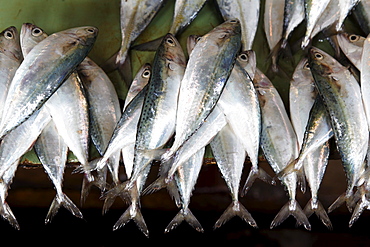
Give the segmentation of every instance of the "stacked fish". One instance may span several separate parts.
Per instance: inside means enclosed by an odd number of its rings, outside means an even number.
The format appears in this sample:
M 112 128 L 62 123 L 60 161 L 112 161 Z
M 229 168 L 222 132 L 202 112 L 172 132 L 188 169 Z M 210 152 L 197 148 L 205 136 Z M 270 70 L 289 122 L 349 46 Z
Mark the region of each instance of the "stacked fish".
M 261 3 L 257 1 L 216 1 L 224 22 L 202 36 L 189 36 L 187 45 L 188 61 L 176 36 L 188 26 L 205 4 L 206 0 L 176 1 L 172 25 L 166 36 L 135 48 L 144 49 L 155 46 L 155 56 L 152 65 L 145 63 L 132 80 L 129 50 L 136 39 L 151 21 L 163 4 L 164 0 L 148 1 L 121 1 L 121 21 L 122 39 L 121 50 L 109 60 L 121 73 L 125 81 L 130 87 L 122 110 L 116 92 L 106 73 L 87 56 L 99 31 L 94 27 L 82 27 L 65 30 L 48 36 L 41 28 L 31 24 L 23 24 L 19 39 L 17 30 L 11 26 L 0 34 L 1 56 L 1 72 L 0 149 L 0 214 L 15 227 L 20 228 L 6 200 L 7 194 L 21 156 L 33 147 L 55 187 L 56 194 L 45 221 L 49 223 L 62 205 L 80 219 L 82 214 L 75 204 L 63 193 L 62 184 L 68 149 L 74 154 L 82 166 L 75 170 L 84 174 L 81 196 L 81 201 L 85 200 L 92 185 L 99 187 L 104 193 L 103 211 L 107 212 L 117 197 L 127 201 L 129 206 L 113 227 L 117 230 L 132 219 L 147 237 L 149 232 L 140 209 L 140 197 L 166 187 L 180 211 L 166 228 L 166 233 L 185 221 L 198 231 L 203 232 L 202 226 L 189 209 L 191 194 L 203 163 L 205 148 L 209 143 L 220 171 L 229 189 L 232 202 L 215 224 L 215 229 L 237 215 L 253 227 L 258 227 L 252 216 L 239 201 L 239 194 L 246 195 L 257 178 L 273 185 L 276 181 L 258 166 L 258 159 L 260 149 L 288 193 L 289 199 L 270 224 L 272 229 L 291 215 L 307 229 L 312 229 L 307 217 L 315 213 L 328 228 L 333 227 L 325 209 L 318 199 L 318 191 L 329 159 L 329 139 L 333 137 L 342 160 L 348 183 L 347 190 L 328 208 L 330 212 L 345 202 L 352 214 L 350 226 L 359 218 L 364 209 L 370 209 L 367 156 L 369 144 L 370 108 L 368 100 L 369 88 L 366 81 L 369 63 L 370 38 L 342 33 L 344 19 L 355 5 L 355 14 L 365 33 L 369 34 L 368 1 L 323 0 L 317 1 L 265 1 L 264 28 L 272 59 L 272 71 L 280 74 L 279 59 L 288 49 L 292 49 L 290 40 L 293 30 L 306 19 L 306 31 L 298 49 L 308 50 L 307 55 L 296 66 L 290 83 L 289 115 L 278 92 L 267 76 L 257 66 L 256 53 L 251 50 L 256 33 Z M 333 31 L 336 35 L 330 37 L 336 51 L 336 58 L 310 44 L 317 33 Z M 296 200 L 297 187 L 304 191 L 307 180 L 312 197 L 303 210 Z M 161 161 L 157 180 L 145 188 L 153 160 Z M 239 191 L 244 163 L 247 156 L 252 166 L 243 188 Z M 89 142 L 90 138 L 101 157 L 92 160 L 89 156 Z M 119 181 L 119 171 L 121 156 L 127 177 L 127 181 Z M 348 58 L 344 67 L 338 60 L 343 61 L 343 53 Z M 107 175 L 111 176 L 112 184 L 107 186 Z

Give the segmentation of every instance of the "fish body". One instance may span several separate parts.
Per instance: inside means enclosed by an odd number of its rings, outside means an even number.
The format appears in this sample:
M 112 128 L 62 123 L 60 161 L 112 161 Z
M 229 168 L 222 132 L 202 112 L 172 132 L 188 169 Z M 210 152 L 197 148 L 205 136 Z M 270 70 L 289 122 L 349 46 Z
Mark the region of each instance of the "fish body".
M 236 20 L 229 20 L 218 26 L 201 38 L 196 45 L 190 55 L 183 79 L 182 80 L 179 94 L 177 111 L 176 116 L 176 134 L 174 143 L 168 152 L 162 156 L 162 160 L 168 160 L 185 141 L 201 126 L 216 104 L 220 96 L 231 71 L 237 53 L 240 47 L 240 23 Z
M 284 13 L 285 1 L 283 0 L 273 1 L 275 0 L 266 0 L 265 3 L 264 24 L 264 28 L 267 40 L 270 50 L 273 50 L 278 43 L 282 38 L 283 33 Z
M 340 0 L 338 1 L 339 5 L 340 13 L 338 21 L 336 26 L 336 30 L 339 31 L 341 30 L 343 23 L 349 13 L 360 1 L 361 0 Z
M 368 145 L 369 133 L 364 106 L 362 102 L 361 91 L 357 81 L 351 74 L 346 67 L 343 66 L 328 54 L 318 48 L 312 47 L 310 51 L 309 61 L 312 74 L 315 80 L 315 84 L 329 114 L 338 150 L 341 156 L 348 183 L 346 193 L 346 201 L 352 197 L 354 187 L 361 185 L 361 177 L 364 171 L 364 161 Z
M 83 60 L 91 49 L 98 33 L 98 29 L 94 27 L 81 27 L 65 30 L 51 35 L 42 41 L 33 48 L 19 67 L 14 75 L 5 104 L 5 109 L 2 120 L 0 130 L 0 136 L 2 137 L 32 115 L 61 85 L 68 77 L 76 66 Z
M 298 143 L 297 138 L 282 101 L 276 89 L 265 75 L 257 69 L 253 82 L 256 88 L 261 108 L 262 123 L 261 138 L 260 144 L 264 154 L 268 162 L 276 174 L 277 174 L 287 166 L 289 162 L 296 158 L 298 155 Z M 285 205 L 282 208 L 276 216 L 270 226 L 272 228 L 278 225 L 291 215 L 295 217 L 299 225 L 303 224 L 306 229 L 310 229 L 310 225 L 306 216 L 303 212 L 296 200 L 296 191 L 298 179 L 296 173 L 291 173 L 282 178 L 281 181 L 287 189 L 289 196 L 289 202 Z
M 283 38 L 286 42 L 292 32 L 305 18 L 305 13 L 304 0 L 296 0 L 292 1 L 290 0 L 286 0 L 285 2 L 284 17 L 283 34 Z

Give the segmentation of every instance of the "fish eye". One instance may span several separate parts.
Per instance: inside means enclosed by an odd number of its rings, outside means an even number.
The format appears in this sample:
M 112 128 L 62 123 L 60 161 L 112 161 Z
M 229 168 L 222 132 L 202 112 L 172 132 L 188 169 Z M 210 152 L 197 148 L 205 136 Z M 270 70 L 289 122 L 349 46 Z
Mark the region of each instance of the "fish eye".
M 242 54 L 238 57 L 243 61 L 248 61 L 248 56 L 246 54 Z
M 33 29 L 32 30 L 32 35 L 36 37 L 41 35 L 43 32 L 40 28 L 35 28 Z
M 165 42 L 171 46 L 175 46 L 175 43 L 173 39 L 171 38 L 167 38 L 166 40 L 167 41 Z
M 353 34 L 349 36 L 349 39 L 351 42 L 355 42 L 359 40 L 360 36 Z
M 306 62 L 303 67 L 305 69 L 310 70 L 310 67 L 308 62 Z
M 7 31 L 4 33 L 4 37 L 7 39 L 13 39 L 13 37 L 14 37 L 12 32 L 11 31 Z
M 150 70 L 148 70 L 148 69 L 144 71 L 142 75 L 142 77 L 147 78 L 149 78 L 151 73 Z
M 199 42 L 200 41 L 202 37 L 200 36 L 196 38 L 196 42 Z
M 237 23 L 237 20 L 235 19 L 231 20 L 230 19 L 230 23 Z
M 314 54 L 314 55 L 316 59 L 320 60 L 323 59 L 323 55 L 317 52 Z
M 95 34 L 95 30 L 92 28 L 88 28 L 87 31 L 88 32 L 93 34 L 94 32 Z

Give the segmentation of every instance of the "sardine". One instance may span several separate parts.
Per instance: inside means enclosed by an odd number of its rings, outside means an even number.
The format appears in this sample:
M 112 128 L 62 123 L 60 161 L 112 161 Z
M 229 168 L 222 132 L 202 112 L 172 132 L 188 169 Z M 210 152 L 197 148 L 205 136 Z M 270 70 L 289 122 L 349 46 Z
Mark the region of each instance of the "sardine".
M 229 20 L 218 26 L 201 38 L 190 55 L 189 59 L 181 85 L 178 101 L 176 120 L 176 133 L 174 142 L 169 151 L 162 156 L 162 160 L 168 160 L 185 141 L 201 126 L 216 104 L 220 96 L 231 71 L 237 53 L 240 47 L 240 24 L 238 20 Z
M 353 188 L 360 185 L 364 182 L 361 178 L 364 172 L 364 161 L 368 147 L 369 133 L 364 107 L 362 100 L 360 87 L 355 79 L 348 70 L 328 54 L 318 48 L 312 47 L 309 53 L 309 61 L 312 74 L 315 80 L 315 84 L 329 114 L 336 143 L 343 164 L 347 179 L 347 188 L 346 193 L 339 198 L 329 208 L 329 212 L 345 201 L 348 203 L 353 197 Z
M 260 0 L 252 0 L 244 1 L 236 0 L 238 1 L 222 0 L 218 0 L 217 3 L 224 20 L 239 19 L 241 26 L 241 32 L 242 50 L 251 50 L 257 29 L 259 17 L 260 9 Z
M 40 108 L 43 104 L 57 89 L 72 72 L 75 67 L 83 60 L 91 49 L 98 33 L 98 29 L 94 27 L 82 27 L 65 30 L 54 34 L 45 39 L 33 48 L 17 70 L 13 78 L 4 107 L 4 112 L 0 129 L 0 136 L 2 137 L 10 131 L 30 117 L 36 110 Z
M 260 144 L 264 154 L 268 162 L 277 175 L 287 164 L 298 156 L 298 143 L 297 138 L 282 101 L 282 100 L 277 91 L 268 78 L 261 72 L 257 69 L 253 82 L 256 88 L 261 108 L 262 124 L 261 137 Z M 306 216 L 296 200 L 297 177 L 296 173 L 291 173 L 281 179 L 289 194 L 289 202 L 285 205 L 282 208 L 271 223 L 270 228 L 272 228 L 282 223 L 285 219 L 291 215 L 295 217 L 299 225 L 303 224 L 306 229 L 310 230 L 311 228 L 310 224 Z
M 5 102 L 10 84 L 15 73 L 21 62 L 22 58 L 21 49 L 19 43 L 19 37 L 18 32 L 16 28 L 12 26 L 6 29 L 0 33 L 0 94 L 0 122 Z
M 210 144 L 219 169 L 229 189 L 232 201 L 230 205 L 216 222 L 214 228 L 217 228 L 233 217 L 238 216 L 252 226 L 257 228 L 257 224 L 251 215 L 244 206 L 240 203 L 238 198 L 240 182 L 246 155 L 245 149 L 238 136 L 233 131 L 231 127 L 227 124 L 213 139 Z

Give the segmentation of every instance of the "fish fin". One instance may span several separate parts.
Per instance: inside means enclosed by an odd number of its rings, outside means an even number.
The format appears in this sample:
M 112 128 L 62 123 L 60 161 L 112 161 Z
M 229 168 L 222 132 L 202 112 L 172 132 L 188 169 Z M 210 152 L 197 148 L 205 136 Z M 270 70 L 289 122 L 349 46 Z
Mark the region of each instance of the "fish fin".
M 331 222 L 326 211 L 320 201 L 316 200 L 314 200 L 311 198 L 308 202 L 303 210 L 308 219 L 314 212 L 321 221 L 329 230 L 333 230 L 333 227 Z
M 249 190 L 256 179 L 258 178 L 267 183 L 273 185 L 275 185 L 275 182 L 273 178 L 265 171 L 260 167 L 253 167 L 252 165 L 252 167 L 247 178 L 242 191 L 242 196 L 245 196 Z
M 172 180 L 168 182 L 166 188 L 169 194 L 173 200 L 174 200 L 177 207 L 180 208 L 181 206 L 182 201 L 180 197 L 179 190 L 177 188 L 176 182 L 173 180 Z
M 275 46 L 270 52 L 268 56 L 269 59 L 271 59 L 271 70 L 275 73 L 277 73 L 279 70 L 277 63 L 278 63 L 279 57 L 280 56 L 282 52 L 282 48 L 283 42 L 284 39 L 282 38 Z M 284 43 L 285 45 L 287 44 L 285 43 Z
M 113 55 L 106 61 L 102 64 L 100 66 L 104 71 L 105 73 L 109 73 L 117 69 L 117 62 L 116 64 L 118 53 L 120 52 L 117 52 Z
M 165 178 L 164 176 L 160 176 L 153 182 L 149 185 L 143 190 L 142 195 L 152 194 L 153 193 L 161 189 L 166 187 L 167 185 L 166 181 L 165 183 Z
M 334 210 L 339 207 L 347 201 L 346 194 L 347 193 L 344 193 L 338 197 L 329 207 L 328 209 L 328 213 L 330 213 Z
M 241 219 L 245 221 L 250 225 L 255 228 L 258 228 L 256 223 L 252 216 L 242 204 L 238 201 L 234 201 L 234 202 L 230 204 L 214 225 L 214 229 L 221 227 L 224 224 L 229 220 L 235 216 L 239 216 Z
M 113 55 L 106 61 L 101 65 L 100 66 L 103 70 L 106 73 L 110 73 L 116 70 L 117 70 L 121 77 L 124 81 L 126 83 L 127 87 L 129 87 L 132 81 L 132 72 L 131 68 L 132 68 L 131 64 L 131 60 L 128 52 L 126 57 L 124 61 L 120 55 L 120 51 L 119 51 Z
M 82 213 L 81 212 L 73 202 L 63 193 L 62 195 L 58 196 L 58 195 L 54 198 L 52 203 L 50 207 L 47 215 L 45 219 L 45 224 L 50 223 L 51 221 L 58 211 L 61 205 L 62 206 L 64 207 L 69 211 L 75 216 L 82 219 L 83 217 Z
M 281 179 L 283 178 L 291 173 L 295 172 L 301 168 L 303 166 L 299 166 L 297 170 L 296 166 L 298 162 L 298 159 L 293 159 L 295 160 L 290 161 L 281 171 L 277 173 L 274 179 L 279 178 L 277 179 Z
M 118 220 L 113 227 L 113 231 L 117 230 L 122 227 L 131 220 L 133 220 L 138 227 L 144 234 L 147 237 L 149 237 L 149 232 L 145 222 L 138 204 L 134 203 L 135 204 L 131 204 L 121 216 Z
M 141 51 L 156 51 L 160 45 L 164 37 L 164 36 L 158 38 L 147 42 L 132 46 L 131 49 Z
M 365 208 L 366 209 L 370 209 L 370 201 L 365 198 L 367 197 L 363 196 L 357 203 L 356 207 L 355 207 L 350 220 L 349 223 L 349 227 L 352 227 L 353 225 L 358 219 L 361 215 Z
M 91 173 L 87 174 L 85 173 L 83 177 L 81 192 L 80 199 L 80 205 L 82 206 L 86 200 L 89 194 L 89 192 L 93 184 L 94 180 L 94 179 Z
M 80 165 L 72 171 L 72 174 L 83 173 L 88 171 L 89 172 L 93 171 L 104 166 L 105 166 L 105 162 L 104 162 L 102 157 L 98 158 L 97 158 L 91 161 L 86 165 Z M 102 164 L 100 163 L 103 163 L 103 165 Z
M 291 215 L 297 220 L 297 225 L 302 225 L 304 226 L 306 230 L 311 230 L 311 226 L 309 222 L 307 217 L 300 206 L 299 205 L 296 200 L 292 200 L 290 201 L 284 205 L 275 217 L 270 226 L 270 230 L 271 229 L 279 225 Z
M 125 202 L 128 201 L 129 196 L 128 195 L 129 192 L 127 191 L 126 190 L 127 181 L 114 187 L 108 191 L 104 193 L 100 198 L 105 200 L 103 206 L 103 214 L 107 213 L 110 207 L 111 207 L 115 200 L 118 196 L 122 198 Z
M 303 165 L 298 171 L 297 169 L 296 175 L 297 173 L 298 183 L 299 187 L 302 193 L 304 194 L 306 191 L 306 178 L 304 172 Z
M 8 221 L 11 226 L 18 230 L 20 230 L 20 227 L 14 215 L 7 202 L 4 202 L 0 207 L 0 213 L 3 218 Z
M 179 212 L 173 219 L 165 229 L 165 233 L 167 233 L 172 230 L 176 228 L 178 225 L 184 221 L 185 221 L 196 230 L 203 233 L 205 231 L 204 230 L 199 222 L 196 218 L 188 208 L 184 209 L 181 209 Z

